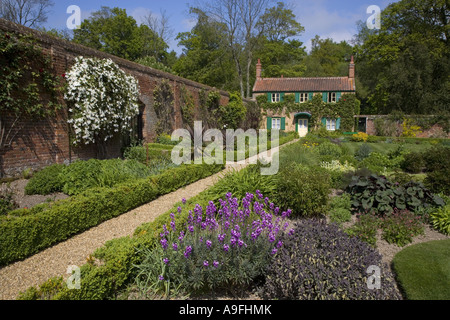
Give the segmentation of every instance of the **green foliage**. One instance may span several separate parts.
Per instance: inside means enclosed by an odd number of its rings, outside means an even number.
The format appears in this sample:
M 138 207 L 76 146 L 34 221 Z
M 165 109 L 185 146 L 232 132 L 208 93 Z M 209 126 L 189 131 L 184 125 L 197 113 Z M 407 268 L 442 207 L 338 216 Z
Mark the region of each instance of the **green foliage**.
M 165 72 L 174 74 L 174 71 L 163 63 L 158 61 L 156 57 L 154 56 L 144 56 L 146 57 L 141 57 L 136 60 L 135 62 L 148 67 L 159 70 Z
M 318 154 L 311 149 L 304 146 L 307 142 L 301 141 L 300 142 L 294 143 L 284 147 L 280 153 L 279 159 L 281 168 L 285 167 L 293 163 L 300 164 L 308 166 L 314 165 L 318 165 L 320 161 Z
M 225 106 L 220 106 L 218 112 L 218 116 L 219 118 L 218 123 L 221 128 L 232 129 L 236 129 L 240 128 L 243 120 L 244 120 L 247 113 L 247 110 L 243 103 L 242 99 L 239 93 L 230 93 L 229 103 Z
M 377 231 L 380 225 L 380 220 L 376 215 L 372 214 L 364 214 L 358 216 L 357 221 L 354 225 L 346 229 L 345 232 L 351 237 L 355 237 L 367 243 L 373 247 L 376 247 L 377 235 Z
M 330 217 L 331 222 L 337 223 L 338 225 L 342 225 L 342 223 L 350 221 L 352 216 L 351 209 L 351 199 L 349 194 L 343 193 L 342 195 L 334 197 L 331 201 L 330 204 L 329 219 Z
M 168 55 L 166 51 L 168 45 L 152 30 L 145 23 L 138 26 L 136 21 L 133 17 L 128 15 L 125 9 L 105 7 L 104 5 L 100 10 L 93 12 L 88 19 L 83 20 L 79 28 L 74 30 L 74 34 L 73 41 L 80 44 L 109 53 L 122 58 L 133 61 L 150 56 L 155 57 L 157 62 L 165 62 Z
M 362 161 L 370 156 L 372 150 L 369 144 L 365 143 L 363 143 L 355 153 L 355 157 L 358 161 Z
M 432 226 L 438 231 L 447 235 L 450 235 L 450 204 L 447 204 L 446 206 L 439 208 L 436 210 L 431 212 L 430 217 L 430 221 Z
M 405 210 L 395 210 L 393 214 L 382 219 L 381 226 L 383 230 L 382 234 L 382 238 L 391 244 L 393 243 L 401 247 L 402 247 L 412 242 L 413 237 L 424 233 L 424 226 L 419 217 L 412 212 Z
M 342 154 L 342 150 L 339 145 L 329 142 L 325 142 L 317 146 L 314 150 L 320 155 L 321 159 L 332 160 L 339 159 Z
M 209 176 L 223 169 L 223 165 L 207 165 L 185 165 L 167 170 L 160 174 L 149 178 L 134 180 L 119 184 L 112 188 L 96 188 L 64 200 L 60 200 L 37 211 L 33 214 L 15 216 L 12 210 L 10 218 L 0 222 L 0 265 L 4 265 L 13 261 L 27 257 L 58 242 L 65 240 L 75 234 L 97 225 L 102 222 L 122 214 L 191 183 Z
M 173 148 L 173 145 L 153 144 L 147 144 L 143 146 L 136 146 L 127 148 L 124 152 L 124 158 L 128 160 L 135 160 L 147 165 L 147 157 L 149 161 L 148 165 L 151 165 L 153 161 L 162 160 L 167 160 L 167 161 L 171 159 L 171 152 Z
M 187 90 L 185 86 L 182 86 L 180 96 L 181 111 L 184 123 L 192 128 L 194 124 L 195 111 L 195 107 L 196 108 L 194 99 L 191 93 Z
M 404 159 L 402 163 L 401 164 L 401 168 L 405 171 L 411 173 L 418 173 L 422 172 L 425 167 L 425 160 L 423 154 L 420 152 L 412 152 L 405 155 L 404 154 Z
M 169 80 L 163 79 L 160 84 L 158 84 L 154 90 L 153 94 L 154 100 L 154 107 L 157 118 L 156 131 L 158 135 L 165 134 L 169 134 L 173 131 L 172 124 L 174 121 L 174 112 L 173 108 L 174 100 L 174 96 L 173 89 L 169 82 Z
M 362 168 L 366 168 L 372 171 L 380 174 L 386 171 L 386 170 L 393 169 L 393 164 L 391 160 L 389 159 L 387 155 L 377 152 L 371 152 L 369 156 L 364 158 L 358 165 Z
M 43 195 L 47 195 L 56 192 L 61 192 L 63 188 L 63 184 L 60 175 L 63 171 L 66 165 L 60 164 L 54 164 L 35 173 L 33 176 L 28 182 L 25 188 L 25 194 L 30 195 L 38 194 Z
M 361 213 L 371 212 L 373 210 L 380 215 L 389 215 L 393 212 L 395 208 L 402 210 L 407 209 L 413 211 L 444 205 L 443 199 L 433 194 L 420 183 L 413 182 L 409 182 L 401 186 L 395 185 L 384 177 L 373 174 L 369 177 L 363 176 L 354 176 L 346 191 L 352 198 L 352 206 L 355 211 Z
M 282 209 L 292 208 L 294 216 L 309 217 L 325 215 L 327 211 L 328 199 L 331 189 L 331 178 L 327 170 L 319 167 L 310 167 L 294 164 L 280 168 L 280 172 L 276 176 L 276 188 L 277 194 L 273 197 Z
M 11 211 L 17 208 L 18 206 L 16 202 L 15 202 L 13 198 L 14 194 L 12 189 L 11 189 L 9 185 L 6 185 L 6 187 L 2 187 L 0 191 L 0 216 L 8 214 Z

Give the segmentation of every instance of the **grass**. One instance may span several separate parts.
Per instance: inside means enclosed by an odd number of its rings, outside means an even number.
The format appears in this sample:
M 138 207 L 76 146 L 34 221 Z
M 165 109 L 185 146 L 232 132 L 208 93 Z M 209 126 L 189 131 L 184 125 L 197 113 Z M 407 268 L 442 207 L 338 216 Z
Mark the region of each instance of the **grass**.
M 393 152 L 397 150 L 400 145 L 399 143 L 392 143 L 378 142 L 376 143 L 367 143 L 370 147 L 372 152 L 376 152 L 384 154 L 388 154 L 389 152 Z M 404 143 L 403 145 L 405 151 L 417 152 L 421 152 L 428 149 L 433 145 L 424 143 L 420 144 Z M 365 143 L 361 142 L 346 142 L 343 144 L 349 148 L 350 154 L 355 154 L 358 149 Z
M 450 300 L 450 240 L 437 240 L 411 246 L 404 249 L 395 256 L 393 261 L 394 269 L 397 275 L 397 279 L 407 299 L 412 300 Z

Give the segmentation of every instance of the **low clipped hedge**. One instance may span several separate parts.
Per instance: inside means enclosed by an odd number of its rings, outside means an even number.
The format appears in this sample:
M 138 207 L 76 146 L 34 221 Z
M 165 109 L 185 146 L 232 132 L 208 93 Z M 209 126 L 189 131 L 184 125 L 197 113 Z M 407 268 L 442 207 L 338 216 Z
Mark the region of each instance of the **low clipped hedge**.
M 224 169 L 224 165 L 204 165 L 184 165 L 168 170 L 161 174 L 147 178 L 121 184 L 111 188 L 99 188 L 91 189 L 68 199 L 58 201 L 37 212 L 30 210 L 30 215 L 24 214 L 23 209 L 18 216 L 13 213 L 0 221 L 0 266 L 25 258 L 61 241 L 65 240 L 77 233 L 84 231 L 101 223 L 151 201 L 162 195 L 169 193 L 191 183 L 209 176 Z

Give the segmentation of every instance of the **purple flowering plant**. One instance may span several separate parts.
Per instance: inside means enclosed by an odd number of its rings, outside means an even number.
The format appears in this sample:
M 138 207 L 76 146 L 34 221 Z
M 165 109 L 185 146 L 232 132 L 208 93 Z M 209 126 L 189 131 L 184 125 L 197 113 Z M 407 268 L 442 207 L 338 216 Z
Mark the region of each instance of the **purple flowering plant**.
M 219 198 L 217 205 L 211 200 L 205 208 L 198 204 L 188 212 L 184 213 L 188 215 L 184 230 L 176 230 L 176 220 L 187 210 L 183 202 L 183 207 L 179 207 L 176 214 L 171 214 L 170 225 L 163 225 L 163 231 L 160 235 L 160 242 L 158 246 L 147 253 L 146 258 L 139 267 L 137 279 L 147 290 L 151 287 L 157 291 L 167 291 L 168 282 L 172 285 L 172 289 L 181 290 L 185 293 L 199 293 L 214 289 L 231 289 L 235 287 L 244 288 L 263 275 L 272 258 L 283 245 L 281 238 L 282 234 L 288 232 L 288 219 L 292 210 L 282 211 L 267 199 L 257 190 L 255 194 L 248 193 L 241 201 L 233 197 L 231 193 L 227 193 L 224 200 Z M 158 276 L 162 276 L 166 280 L 162 281 Z

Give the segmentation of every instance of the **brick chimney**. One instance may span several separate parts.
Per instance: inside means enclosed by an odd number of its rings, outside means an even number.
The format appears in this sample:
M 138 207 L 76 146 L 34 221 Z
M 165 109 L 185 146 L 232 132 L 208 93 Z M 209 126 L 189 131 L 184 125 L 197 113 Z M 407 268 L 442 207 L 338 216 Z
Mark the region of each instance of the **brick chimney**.
M 349 78 L 353 78 L 354 80 L 355 76 L 355 67 L 354 58 L 352 54 L 351 59 L 351 61 L 349 67 Z
M 260 59 L 258 59 L 258 61 L 256 65 L 256 80 L 258 81 L 262 80 L 261 74 L 262 72 L 262 65 Z

